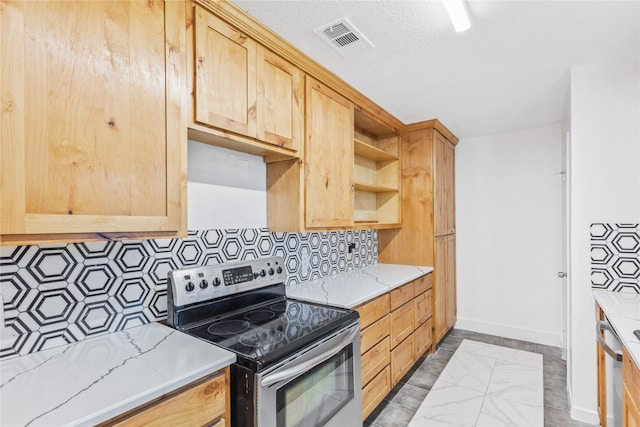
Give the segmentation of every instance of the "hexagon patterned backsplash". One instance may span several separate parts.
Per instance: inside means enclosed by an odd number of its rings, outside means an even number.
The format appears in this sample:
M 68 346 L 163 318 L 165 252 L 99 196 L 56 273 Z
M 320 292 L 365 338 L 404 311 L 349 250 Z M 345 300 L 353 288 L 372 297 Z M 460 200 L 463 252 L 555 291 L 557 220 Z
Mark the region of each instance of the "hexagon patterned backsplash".
M 4 247 L 0 247 L 0 288 L 4 301 L 5 328 L 2 334 L 1 358 L 27 354 L 56 346 L 79 341 L 94 335 L 121 330 L 166 318 L 167 290 L 167 274 L 170 270 L 190 266 L 214 264 L 230 261 L 275 256 L 283 256 L 288 274 L 287 285 L 361 268 L 377 263 L 378 239 L 377 230 L 303 233 L 270 232 L 266 229 L 192 230 L 185 239 L 130 240 Z M 356 249 L 350 254 L 347 249 L 350 243 L 356 243 Z
M 640 224 L 623 224 L 595 223 L 590 226 L 591 246 L 591 276 L 592 288 L 620 292 L 633 292 L 640 293 Z

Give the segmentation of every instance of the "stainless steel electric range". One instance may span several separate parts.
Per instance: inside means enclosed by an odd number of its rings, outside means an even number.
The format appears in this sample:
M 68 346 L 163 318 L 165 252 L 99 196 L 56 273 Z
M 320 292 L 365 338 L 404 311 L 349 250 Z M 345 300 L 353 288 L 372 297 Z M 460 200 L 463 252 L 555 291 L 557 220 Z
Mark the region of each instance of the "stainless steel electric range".
M 168 301 L 168 325 L 236 353 L 238 361 L 231 366 L 231 418 L 233 427 L 271 427 L 354 426 L 360 424 L 362 411 L 359 326 L 358 315 L 356 311 L 289 299 L 285 291 L 286 270 L 281 257 L 261 259 L 177 270 L 169 272 Z

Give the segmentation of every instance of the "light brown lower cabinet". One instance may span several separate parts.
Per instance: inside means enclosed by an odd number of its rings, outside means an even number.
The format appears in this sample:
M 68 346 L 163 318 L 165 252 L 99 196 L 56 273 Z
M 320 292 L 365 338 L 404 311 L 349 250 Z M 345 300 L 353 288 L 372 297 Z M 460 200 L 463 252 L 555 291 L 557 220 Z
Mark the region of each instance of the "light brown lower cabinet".
M 363 412 L 364 421 L 421 356 L 431 350 L 433 334 L 431 316 L 433 279 L 431 273 L 386 293 L 356 308 L 360 315 L 361 333 L 361 356 Z
M 640 371 L 626 350 L 626 348 L 623 348 L 623 385 L 622 406 L 623 418 L 622 423 L 623 427 L 640 427 Z
M 400 380 L 410 369 L 413 365 L 415 361 L 414 352 L 414 337 L 412 333 L 409 337 L 395 347 L 391 352 L 391 361 L 392 383 L 395 386 Z
M 103 426 L 117 426 L 121 427 L 150 426 L 209 426 L 222 427 L 230 425 L 229 367 L 224 369 L 146 404 L 125 413 L 100 425 Z
M 430 349 L 432 344 L 432 323 L 430 318 L 427 322 L 416 328 L 414 335 L 414 356 L 416 361 L 423 355 L 427 353 Z
M 389 365 L 390 352 L 389 339 L 390 338 L 386 337 L 368 351 L 361 356 L 361 363 L 363 367 L 362 372 L 362 384 L 367 384 L 382 370 Z
M 414 316 L 413 303 L 408 302 L 390 314 L 390 334 L 392 347 L 396 347 L 414 332 Z
M 391 390 L 390 368 L 388 364 L 387 364 L 384 369 L 380 372 L 367 384 L 363 386 L 362 394 L 363 406 L 363 421 L 371 413 Z

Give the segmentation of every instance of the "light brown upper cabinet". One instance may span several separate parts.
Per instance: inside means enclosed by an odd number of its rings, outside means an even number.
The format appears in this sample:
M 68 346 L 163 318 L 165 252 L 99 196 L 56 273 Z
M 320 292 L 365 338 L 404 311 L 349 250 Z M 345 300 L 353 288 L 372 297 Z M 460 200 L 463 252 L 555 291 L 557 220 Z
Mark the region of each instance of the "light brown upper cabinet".
M 194 23 L 195 63 L 195 112 L 194 117 L 195 121 L 202 124 L 221 128 L 250 137 L 256 137 L 257 67 L 257 44 L 245 35 L 200 7 L 196 6 Z
M 186 235 L 186 116 L 182 106 L 186 103 L 185 71 L 186 51 L 184 2 L 170 1 L 86 2 L 9 2 L 0 6 L 0 85 L 2 110 L 0 114 L 0 240 L 5 244 L 94 239 L 103 235 L 141 237 Z
M 279 153 L 289 153 L 289 157 L 300 156 L 303 143 L 304 119 L 304 84 L 302 71 L 258 43 L 242 32 L 202 7 L 196 6 L 187 13 L 193 13 L 193 47 L 190 52 L 189 65 L 193 67 L 193 122 L 190 126 L 190 137 L 212 143 L 267 156 L 271 155 L 280 160 Z
M 308 228 L 348 227 L 353 225 L 353 183 L 352 179 L 353 161 L 353 104 L 345 98 L 316 80 L 306 76 L 306 133 L 305 156 L 305 224 Z
M 433 120 L 409 125 L 404 129 L 401 143 L 402 175 L 402 230 L 380 230 L 379 235 L 379 262 L 433 266 L 433 311 L 434 345 L 452 328 L 456 320 L 455 234 L 454 177 L 454 147 L 458 140 L 450 131 L 437 120 Z
M 434 143 L 434 199 L 434 235 L 439 236 L 455 233 L 455 204 L 454 165 L 454 145 L 439 133 L 436 133 Z
M 258 63 L 257 132 L 257 138 L 271 144 L 297 151 L 302 149 L 304 134 L 304 75 L 300 70 L 265 48 L 259 47 L 257 59 Z

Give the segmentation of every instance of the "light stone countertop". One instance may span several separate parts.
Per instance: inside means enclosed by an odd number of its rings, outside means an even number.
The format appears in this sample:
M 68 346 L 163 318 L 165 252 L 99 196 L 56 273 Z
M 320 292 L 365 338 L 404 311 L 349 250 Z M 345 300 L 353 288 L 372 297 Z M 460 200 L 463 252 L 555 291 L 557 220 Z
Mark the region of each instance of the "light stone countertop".
M 145 325 L 89 339 L 72 344 L 6 360 L 0 361 L 0 423 L 3 427 L 24 426 L 86 426 L 100 423 L 232 364 L 236 359 L 235 354 L 158 323 L 151 323 Z
M 344 308 L 353 308 L 374 298 L 433 271 L 433 267 L 390 264 L 377 264 L 365 268 L 342 273 L 303 283 L 287 286 L 286 291 L 287 297 L 307 301 L 326 304 Z
M 640 330 L 640 295 L 635 293 L 621 292 L 614 292 L 602 290 L 595 290 L 592 292 L 596 301 L 602 309 L 610 323 L 626 348 L 636 365 L 640 367 L 640 339 L 634 335 L 633 330 Z

